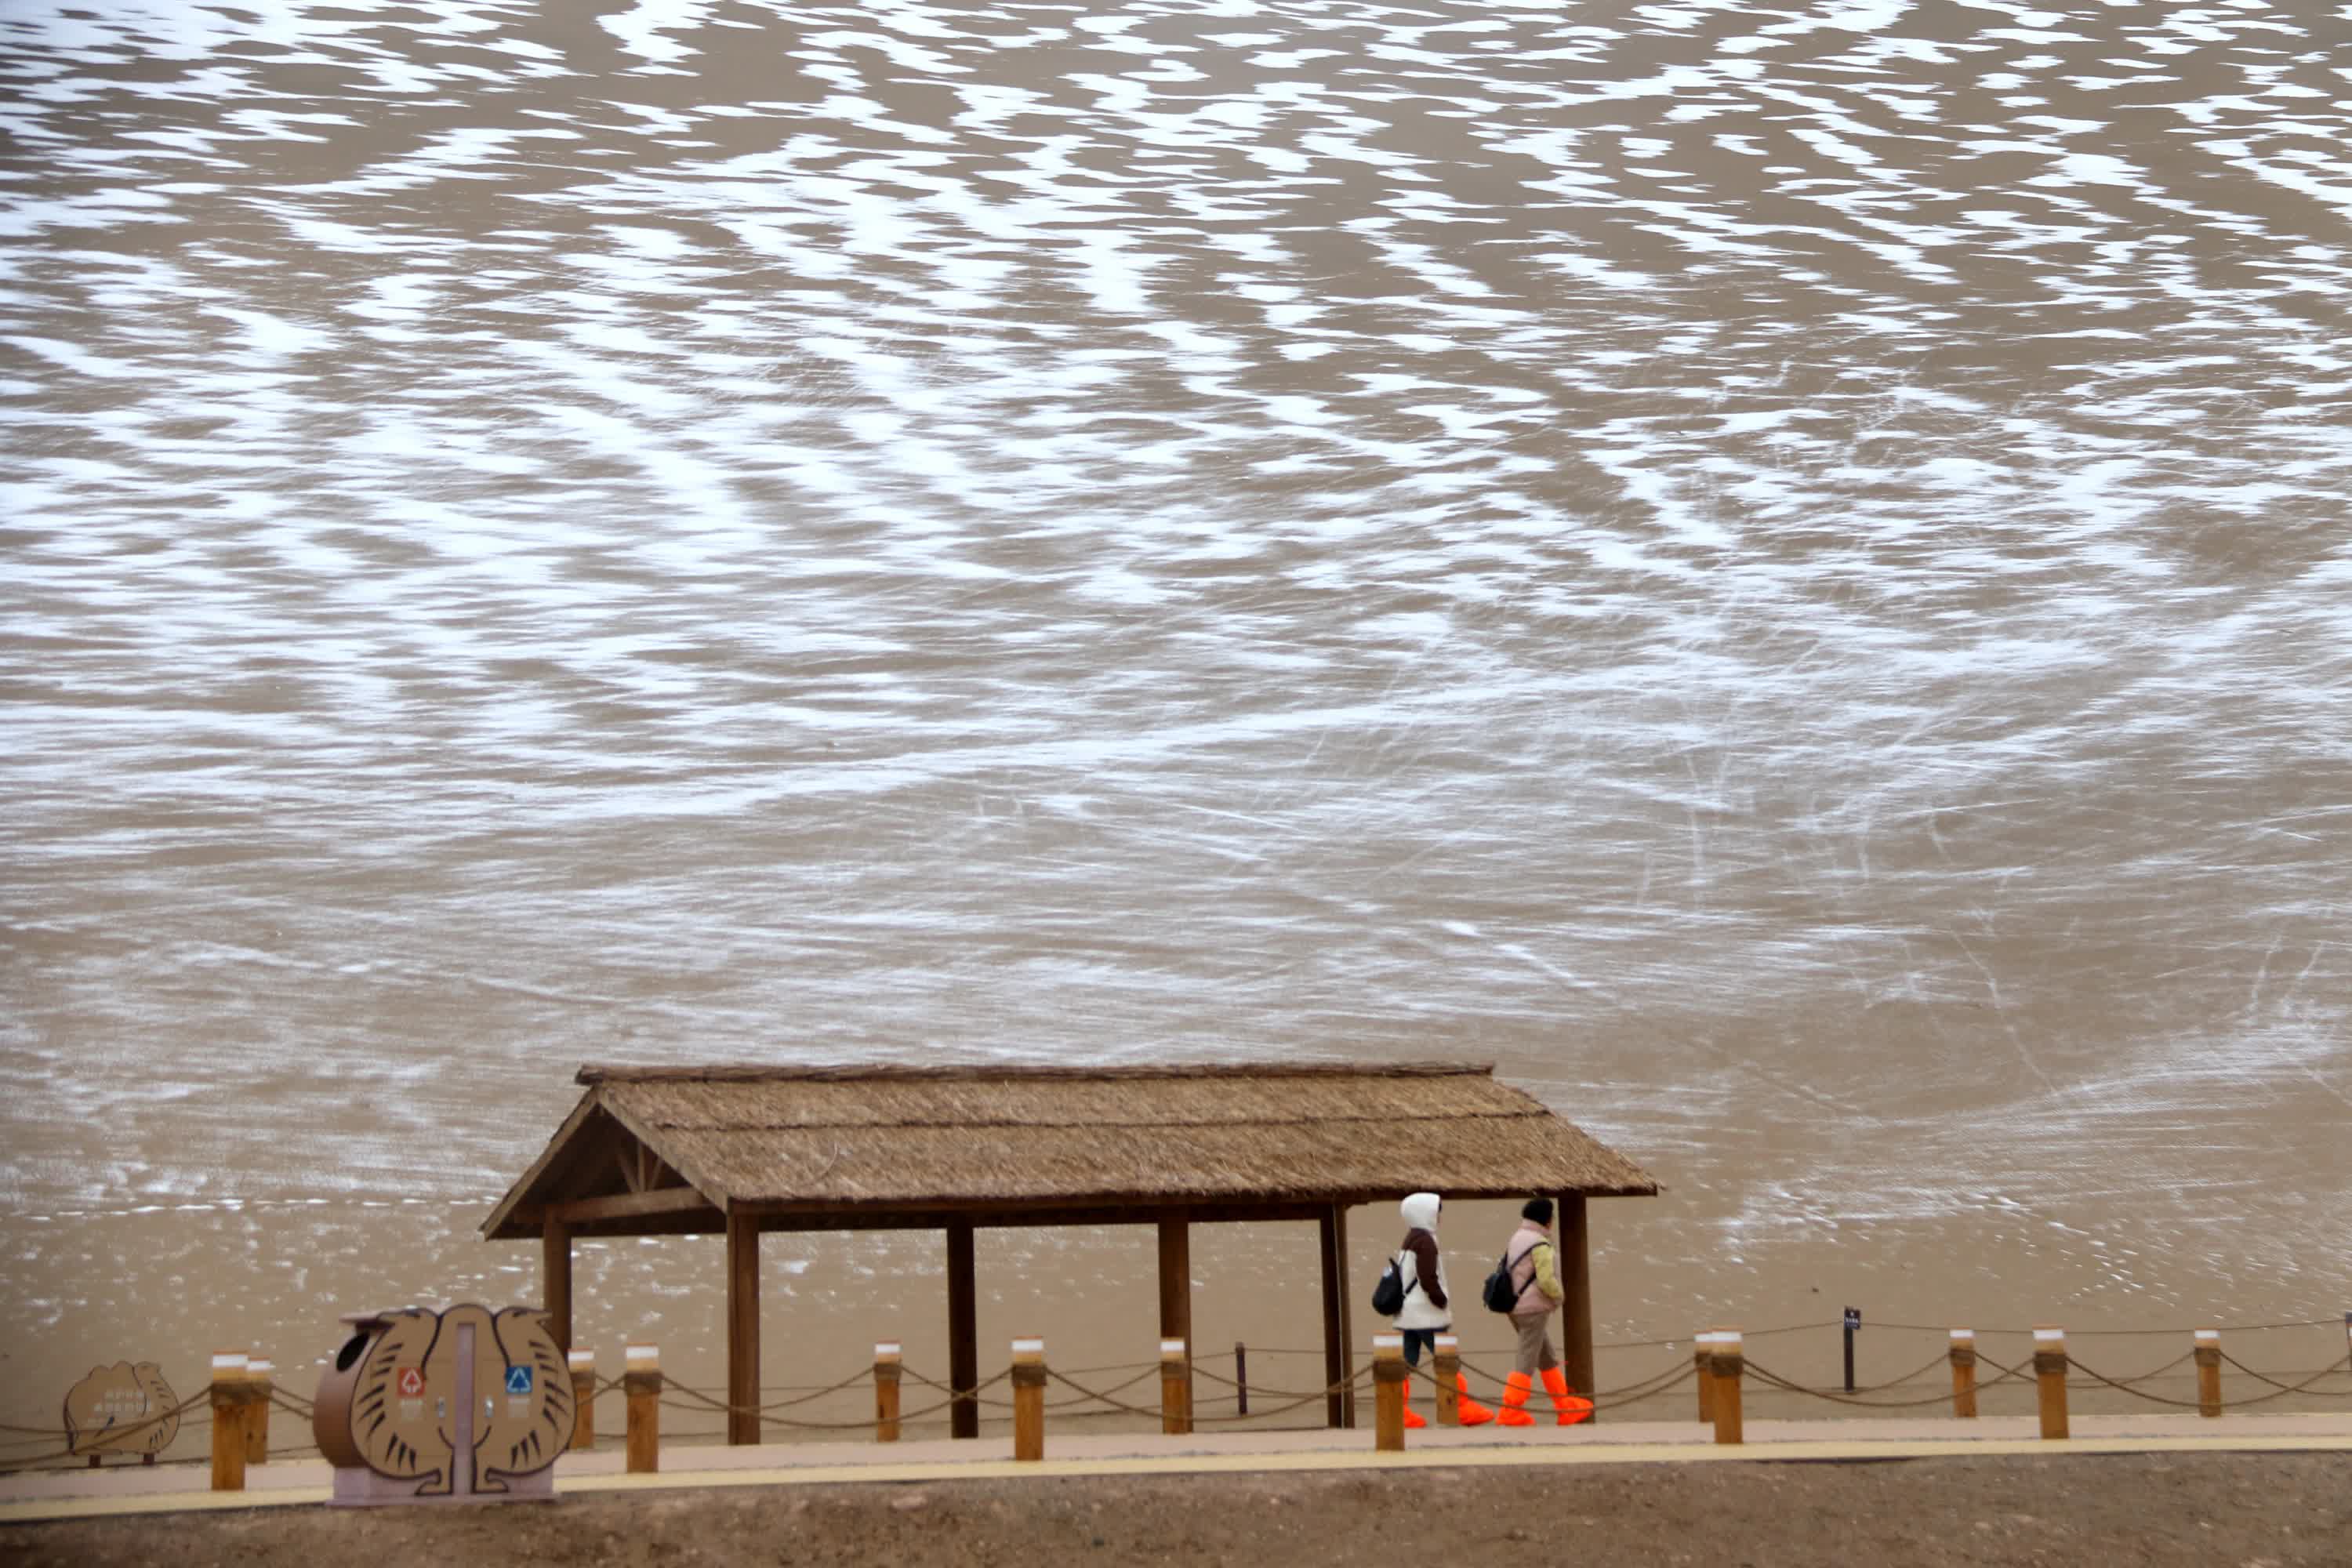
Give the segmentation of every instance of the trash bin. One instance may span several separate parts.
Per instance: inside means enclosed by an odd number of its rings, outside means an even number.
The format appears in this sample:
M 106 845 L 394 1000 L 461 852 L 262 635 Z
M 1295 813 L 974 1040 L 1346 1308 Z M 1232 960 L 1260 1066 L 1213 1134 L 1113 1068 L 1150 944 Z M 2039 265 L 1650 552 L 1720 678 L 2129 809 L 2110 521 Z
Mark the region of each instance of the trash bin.
M 515 1305 L 497 1311 L 470 1302 L 436 1311 L 419 1307 L 343 1316 L 351 1331 L 319 1382 L 314 1398 L 313 1437 L 334 1471 L 333 1503 L 349 1506 L 417 1501 L 484 1501 L 553 1495 L 552 1465 L 569 1444 L 574 1418 L 573 1395 L 566 1364 L 540 1308 Z

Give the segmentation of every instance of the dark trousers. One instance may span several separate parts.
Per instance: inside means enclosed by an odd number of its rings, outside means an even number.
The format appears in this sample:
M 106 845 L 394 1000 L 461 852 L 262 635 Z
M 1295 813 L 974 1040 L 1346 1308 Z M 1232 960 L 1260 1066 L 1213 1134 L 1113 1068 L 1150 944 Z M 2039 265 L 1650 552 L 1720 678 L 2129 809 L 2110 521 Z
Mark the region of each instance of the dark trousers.
M 1435 1339 L 1441 1329 L 1405 1329 L 1402 1331 L 1403 1341 L 1402 1350 L 1405 1361 L 1410 1365 L 1418 1366 L 1422 1352 L 1425 1346 L 1433 1355 Z

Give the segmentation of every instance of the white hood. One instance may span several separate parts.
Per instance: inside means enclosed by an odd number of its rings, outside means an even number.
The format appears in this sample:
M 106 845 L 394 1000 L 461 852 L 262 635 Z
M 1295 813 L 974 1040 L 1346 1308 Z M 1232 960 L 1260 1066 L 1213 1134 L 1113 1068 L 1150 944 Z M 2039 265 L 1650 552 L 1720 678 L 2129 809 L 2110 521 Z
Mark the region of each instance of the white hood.
M 1437 1228 L 1441 1202 L 1440 1194 L 1429 1193 L 1416 1193 L 1403 1199 L 1400 1206 L 1402 1215 L 1408 1227 L 1433 1231 Z

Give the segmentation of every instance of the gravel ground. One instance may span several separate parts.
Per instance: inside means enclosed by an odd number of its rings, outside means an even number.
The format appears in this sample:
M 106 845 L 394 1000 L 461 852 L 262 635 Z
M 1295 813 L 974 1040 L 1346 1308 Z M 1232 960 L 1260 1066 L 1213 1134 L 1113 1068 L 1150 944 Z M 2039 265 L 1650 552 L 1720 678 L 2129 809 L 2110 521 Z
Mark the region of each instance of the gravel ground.
M 78 1568 L 320 1568 L 323 1564 L 645 1564 L 663 1568 L 887 1563 L 964 1568 L 1042 1563 L 1398 1565 L 1520 1562 L 1529 1554 L 1608 1564 L 2189 1564 L 2257 1568 L 2352 1566 L 2352 1462 L 2339 1455 L 2197 1455 L 1990 1458 L 1360 1473 L 1295 1473 L 814 1486 L 578 1497 L 555 1503 L 356 1512 L 296 1509 L 27 1525 L 0 1530 L 0 1566 Z

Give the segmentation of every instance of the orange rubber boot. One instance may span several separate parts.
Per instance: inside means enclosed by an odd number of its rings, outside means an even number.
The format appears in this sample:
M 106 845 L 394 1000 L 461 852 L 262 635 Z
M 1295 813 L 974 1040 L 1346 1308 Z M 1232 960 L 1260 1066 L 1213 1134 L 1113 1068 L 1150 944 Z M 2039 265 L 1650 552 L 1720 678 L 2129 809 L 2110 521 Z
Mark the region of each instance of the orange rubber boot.
M 1418 1429 L 1427 1426 L 1427 1421 L 1412 1408 L 1412 1383 L 1410 1376 L 1403 1386 L 1402 1394 L 1403 1405 L 1402 1425 L 1407 1429 Z
M 1531 1426 L 1535 1423 L 1525 1408 L 1532 1390 L 1530 1379 L 1526 1373 L 1515 1371 L 1507 1379 L 1503 1405 L 1496 1418 L 1501 1426 L 1515 1427 Z
M 1460 1425 L 1466 1427 L 1486 1425 L 1496 1417 L 1494 1410 L 1480 1404 L 1469 1396 L 1465 1373 L 1457 1373 L 1458 1407 Z
M 1557 1413 L 1557 1424 L 1565 1426 L 1590 1420 L 1593 1409 L 1592 1402 L 1571 1393 L 1562 1368 L 1556 1366 L 1542 1371 L 1543 1383 Z

